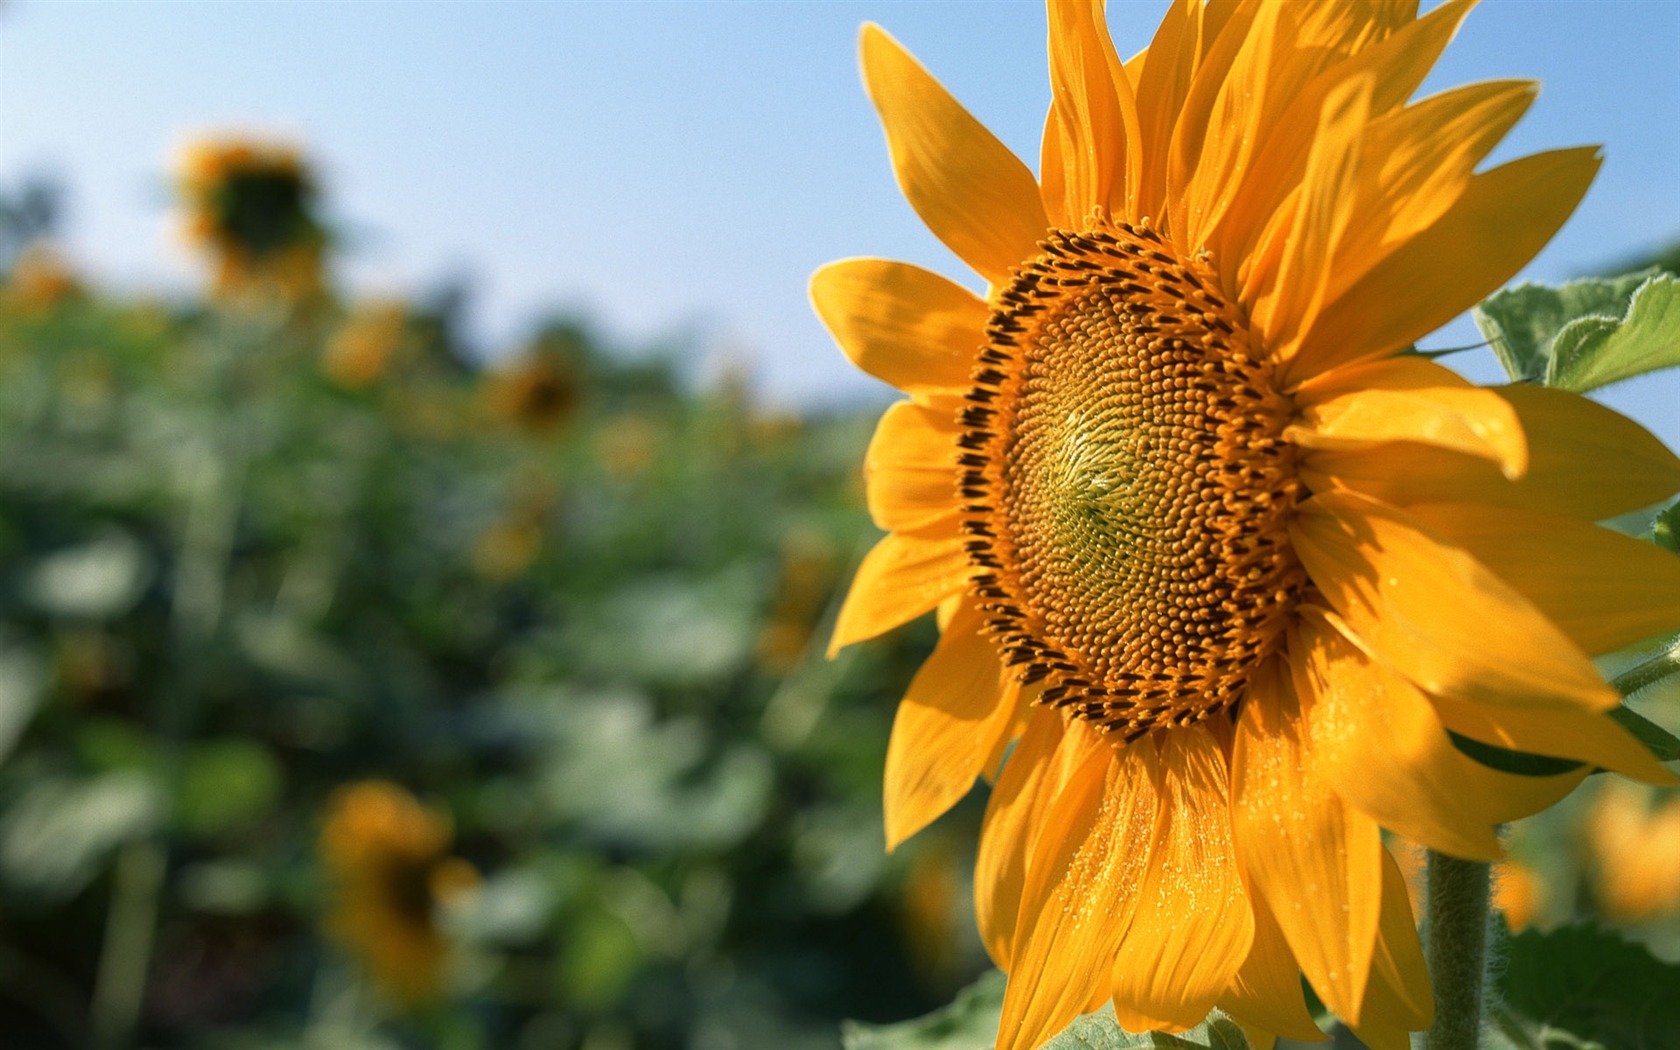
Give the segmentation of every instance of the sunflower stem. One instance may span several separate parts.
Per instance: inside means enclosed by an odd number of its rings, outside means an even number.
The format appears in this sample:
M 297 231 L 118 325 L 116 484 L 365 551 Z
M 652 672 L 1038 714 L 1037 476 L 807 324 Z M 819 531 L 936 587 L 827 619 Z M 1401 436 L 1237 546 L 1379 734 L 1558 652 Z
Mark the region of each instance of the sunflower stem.
M 1426 952 L 1435 996 L 1435 1020 L 1424 1041 L 1425 1050 L 1477 1050 L 1483 1024 L 1484 990 L 1490 917 L 1490 864 L 1464 860 L 1429 850 L 1427 856 Z
M 1680 641 L 1661 652 L 1616 676 L 1611 683 L 1623 697 L 1630 696 L 1657 683 L 1670 676 L 1680 672 Z

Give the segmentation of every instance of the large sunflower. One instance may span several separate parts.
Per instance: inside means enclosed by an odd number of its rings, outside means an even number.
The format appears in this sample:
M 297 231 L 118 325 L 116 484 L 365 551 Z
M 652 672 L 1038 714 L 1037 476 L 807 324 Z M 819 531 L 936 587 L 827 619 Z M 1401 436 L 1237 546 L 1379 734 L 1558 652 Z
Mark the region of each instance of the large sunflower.
M 1655 780 L 1671 775 L 1604 712 L 1619 700 L 1588 658 L 1680 624 L 1680 559 L 1592 524 L 1680 490 L 1680 461 L 1632 421 L 1571 394 L 1525 386 L 1481 390 L 1407 348 L 1512 277 L 1571 213 L 1599 166 L 1593 148 L 1559 150 L 1475 170 L 1535 97 L 1530 81 L 1480 83 L 1409 101 L 1471 4 L 1453 0 L 1417 18 L 1415 2 L 1175 2 L 1147 50 L 1122 63 L 1107 34 L 1100 0 L 1049 3 L 1051 105 L 1038 179 L 881 29 L 863 29 L 862 67 L 903 192 L 932 231 L 990 285 L 984 297 L 910 264 L 859 258 L 819 270 L 811 288 L 817 311 L 856 365 L 911 395 L 886 412 L 867 455 L 868 504 L 887 535 L 863 562 L 838 620 L 836 649 L 937 609 L 943 637 L 900 705 L 886 762 L 886 835 L 894 846 L 994 774 L 976 875 L 977 917 L 990 952 L 1010 976 L 998 1047 L 1033 1048 L 1076 1015 L 1110 1001 L 1126 1029 L 1185 1029 L 1217 1004 L 1258 1032 L 1314 1037 L 1297 973 L 1372 1045 L 1405 1046 L 1404 1030 L 1427 1027 L 1433 1005 L 1403 881 L 1381 842 L 1381 827 L 1457 857 L 1496 858 L 1497 824 L 1554 802 L 1582 776 L 1514 777 L 1473 761 L 1448 736 L 1597 764 Z

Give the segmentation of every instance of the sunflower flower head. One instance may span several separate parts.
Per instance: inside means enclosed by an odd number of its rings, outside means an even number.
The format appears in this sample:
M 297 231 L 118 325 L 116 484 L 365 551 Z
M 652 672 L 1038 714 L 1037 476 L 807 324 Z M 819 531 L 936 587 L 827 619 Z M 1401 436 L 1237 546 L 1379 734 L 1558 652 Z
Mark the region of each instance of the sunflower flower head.
M 400 786 L 382 781 L 365 781 L 342 787 L 329 804 L 318 848 L 334 884 L 334 903 L 325 923 L 328 933 L 358 959 L 383 991 L 400 1005 L 411 1006 L 433 1000 L 440 994 L 450 944 L 438 921 L 440 909 L 476 885 L 478 877 L 471 865 L 449 855 L 452 831 L 448 818 L 423 806 Z
M 285 302 L 299 302 L 318 296 L 323 288 L 323 263 L 327 237 L 317 211 L 317 191 L 313 173 L 297 149 L 283 144 L 227 137 L 193 143 L 182 153 L 177 170 L 178 191 L 184 208 L 187 238 L 212 262 L 212 291 L 224 299 L 277 298 Z
M 975 904 L 987 949 L 1009 975 L 999 1050 L 1035 1048 L 1077 1015 L 1109 1002 L 1127 1030 L 1186 1030 L 1218 1005 L 1256 1032 L 1316 1039 L 1299 977 L 1371 1047 L 1397 1047 L 1430 1022 L 1432 999 L 1404 880 L 1382 841 L 1383 829 L 1456 857 L 1497 859 L 1497 825 L 1551 804 L 1585 773 L 1522 778 L 1474 761 L 1451 737 L 1590 763 L 1661 781 L 1673 776 L 1604 713 L 1619 702 L 1589 658 L 1680 625 L 1680 558 L 1592 524 L 1680 490 L 1680 461 L 1635 423 L 1571 394 L 1528 386 L 1481 389 L 1408 349 L 1515 275 L 1569 216 L 1599 166 L 1592 147 L 1542 153 L 1483 170 L 1482 161 L 1533 101 L 1532 82 L 1491 82 L 1412 98 L 1471 5 L 1452 0 L 1419 17 L 1414 3 L 1174 2 L 1147 49 L 1122 62 L 1097 0 L 1049 3 L 1051 105 L 1036 177 L 880 28 L 863 28 L 862 67 L 901 189 L 930 229 L 987 284 L 983 295 L 913 265 L 868 258 L 830 264 L 812 278 L 813 305 L 850 359 L 909 395 L 884 414 L 864 463 L 869 509 L 888 534 L 863 561 L 835 624 L 834 651 L 936 610 L 942 638 L 900 704 L 885 763 L 888 846 L 924 827 L 984 777 L 995 778 L 976 865 Z
M 1680 797 L 1670 793 L 1661 796 L 1636 784 L 1608 783 L 1595 798 L 1586 833 L 1597 868 L 1596 895 L 1604 912 L 1617 921 L 1635 923 L 1680 913 Z
M 401 354 L 408 331 L 409 313 L 407 306 L 400 300 L 373 301 L 357 308 L 328 340 L 324 348 L 321 361 L 322 372 L 334 383 L 345 390 L 362 390 L 372 385 L 389 372 Z

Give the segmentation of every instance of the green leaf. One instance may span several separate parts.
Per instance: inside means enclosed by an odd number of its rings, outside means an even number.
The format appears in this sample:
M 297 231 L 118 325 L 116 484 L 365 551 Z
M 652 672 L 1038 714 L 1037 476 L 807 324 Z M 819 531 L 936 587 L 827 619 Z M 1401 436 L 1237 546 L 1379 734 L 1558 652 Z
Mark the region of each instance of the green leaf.
M 176 816 L 182 827 L 193 834 L 204 835 L 230 830 L 249 823 L 266 813 L 279 801 L 283 786 L 283 772 L 279 762 L 267 748 L 255 742 L 230 739 L 201 744 L 189 753 L 183 767 L 176 804 Z
M 1513 380 L 1544 380 L 1550 373 L 1551 347 L 1558 334 L 1574 320 L 1588 316 L 1623 317 L 1633 294 L 1650 276 L 1649 271 L 1612 278 L 1581 279 L 1555 287 L 1526 283 L 1495 293 L 1473 310 L 1474 321 Z
M 842 1025 L 843 1050 L 988 1050 L 995 1045 L 1005 986 L 1004 974 L 993 970 L 959 993 L 951 1004 L 925 1016 L 898 1024 L 878 1026 L 848 1021 Z M 1043 1046 L 1043 1050 L 1144 1050 L 1151 1047 L 1166 1050 L 1248 1050 L 1249 1044 L 1238 1023 L 1216 1010 L 1203 1023 L 1177 1036 L 1158 1033 L 1131 1034 L 1123 1031 L 1107 1009 L 1080 1017 Z
M 1680 740 L 1667 730 L 1632 710 L 1625 705 L 1620 705 L 1608 712 L 1609 716 L 1630 732 L 1660 761 L 1667 762 L 1680 759 Z
M 1596 927 L 1579 925 L 1543 932 L 1531 928 L 1509 940 L 1492 1020 L 1510 1046 L 1524 1048 L 1601 1047 L 1605 1050 L 1648 1050 L 1673 1046 L 1680 1024 L 1680 966 L 1665 964 L 1652 957 L 1646 949 Z
M 1652 526 L 1652 539 L 1657 545 L 1680 555 L 1680 502 L 1676 502 L 1659 513 Z
M 873 1025 L 852 1021 L 842 1022 L 841 1037 L 843 1050 L 988 1050 L 995 1044 L 1005 988 L 1005 975 L 995 970 L 980 977 L 976 982 L 959 992 L 952 1003 L 920 1018 L 889 1025 Z
M 1087 1015 L 1078 1019 L 1059 1035 L 1046 1044 L 1043 1050 L 1141 1050 L 1145 1048 L 1169 1048 L 1173 1050 L 1248 1050 L 1250 1045 L 1239 1024 L 1216 1010 L 1206 1021 L 1179 1035 L 1169 1035 L 1158 1033 L 1130 1034 L 1121 1029 L 1111 1014 L 1104 1012 Z
M 1563 327 L 1552 344 L 1548 385 L 1583 392 L 1654 370 L 1680 365 L 1680 280 L 1663 275 L 1649 278 L 1633 294 L 1625 315 L 1619 320 L 1594 316 L 1580 318 Z
M 1582 764 L 1575 761 L 1511 750 L 1482 742 L 1448 730 L 1449 737 L 1456 748 L 1479 763 L 1502 772 L 1518 775 L 1543 777 L 1557 775 L 1577 768 Z

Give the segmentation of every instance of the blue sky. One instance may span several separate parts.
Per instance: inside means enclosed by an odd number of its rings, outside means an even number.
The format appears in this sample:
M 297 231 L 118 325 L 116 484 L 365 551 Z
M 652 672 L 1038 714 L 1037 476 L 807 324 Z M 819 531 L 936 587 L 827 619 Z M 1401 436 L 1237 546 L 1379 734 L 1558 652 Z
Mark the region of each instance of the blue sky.
M 509 344 L 544 307 L 581 308 L 626 343 L 692 336 L 707 367 L 746 361 L 767 398 L 801 404 L 879 396 L 880 387 L 849 369 L 808 310 L 804 286 L 811 269 L 835 257 L 884 254 L 961 276 L 962 267 L 922 228 L 894 187 L 879 129 L 857 81 L 855 43 L 858 24 L 876 20 L 901 39 L 1008 144 L 1032 158 L 1047 101 L 1043 8 L 1035 2 L 620 3 L 454 2 L 8 2 L 0 10 L 0 185 L 31 171 L 56 171 L 70 189 L 69 246 L 80 265 L 128 287 L 187 288 L 196 274 L 167 224 L 169 156 L 194 132 L 229 128 L 278 133 L 304 142 L 322 169 L 333 213 L 350 235 L 346 279 L 363 292 L 417 292 L 457 272 L 473 275 L 478 293 L 477 326 L 487 347 Z M 1494 159 L 1557 146 L 1602 142 L 1608 160 L 1581 211 L 1527 274 L 1549 280 L 1601 266 L 1680 233 L 1680 4 L 1667 0 L 1484 0 L 1424 91 L 1492 77 L 1540 77 L 1543 96 Z M 1680 444 L 1680 378 L 1668 374 L 1613 391 L 1610 400 Z M 1113 0 L 1110 23 L 1124 54 L 1146 44 L 1165 0 Z M 1477 338 L 1463 322 L 1442 335 L 1442 344 Z

